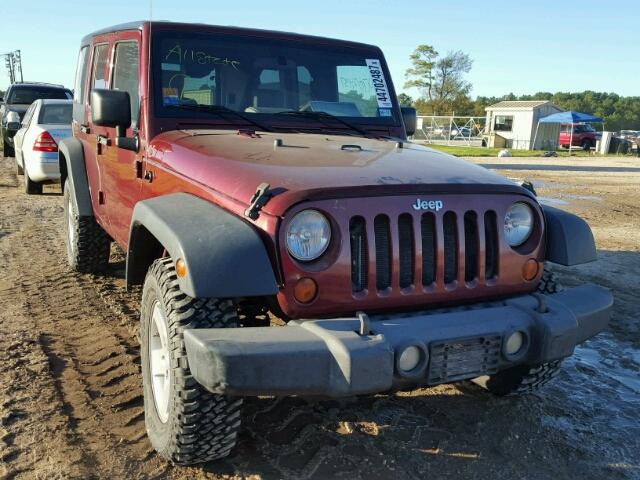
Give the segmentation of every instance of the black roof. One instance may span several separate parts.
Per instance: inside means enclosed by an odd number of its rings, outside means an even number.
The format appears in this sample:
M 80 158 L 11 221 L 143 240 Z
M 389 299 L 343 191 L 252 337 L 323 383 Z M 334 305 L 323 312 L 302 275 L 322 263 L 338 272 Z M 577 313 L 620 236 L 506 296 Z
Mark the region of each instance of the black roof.
M 300 34 L 296 33 L 243 27 L 213 25 L 197 23 L 171 22 L 169 21 L 134 21 L 120 24 L 104 28 L 91 33 L 83 37 L 81 45 L 86 45 L 90 44 L 92 38 L 99 35 L 124 31 L 141 30 L 145 24 L 151 23 L 152 28 L 157 27 L 164 29 L 172 28 L 181 29 L 185 29 L 194 28 L 204 30 L 209 29 L 231 33 L 250 35 L 257 34 L 267 36 L 280 36 L 285 35 L 290 38 L 295 38 L 301 40 L 311 40 L 322 43 L 336 43 L 345 44 L 354 47 L 377 48 L 376 46 L 363 43 L 317 36 Z
M 59 89 L 70 90 L 62 84 L 55 84 L 43 82 L 33 82 L 27 81 L 25 82 L 16 82 L 10 85 L 9 88 L 22 87 L 31 87 L 35 86 L 55 89 Z

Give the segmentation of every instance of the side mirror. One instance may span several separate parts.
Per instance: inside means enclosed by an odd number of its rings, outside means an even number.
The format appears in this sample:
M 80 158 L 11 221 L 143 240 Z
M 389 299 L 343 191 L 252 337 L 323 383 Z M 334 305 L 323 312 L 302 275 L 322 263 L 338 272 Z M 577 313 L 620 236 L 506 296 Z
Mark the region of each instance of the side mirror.
M 124 133 L 131 123 L 130 98 L 128 92 L 119 90 L 99 89 L 94 89 L 91 93 L 91 101 L 92 121 L 95 125 L 100 126 L 114 128 L 118 129 Z
M 7 130 L 17 131 L 18 130 L 21 128 L 21 123 L 19 122 L 8 122 L 7 125 Z
M 138 152 L 139 148 L 138 137 L 130 138 L 126 137 L 126 130 L 131 124 L 131 103 L 129 93 L 125 91 L 105 89 L 95 89 L 91 91 L 91 111 L 92 123 L 97 126 L 107 127 L 116 129 L 116 135 L 115 142 L 117 147 Z
M 402 116 L 405 129 L 407 137 L 414 135 L 416 130 L 417 124 L 417 113 L 415 108 L 411 107 L 401 107 Z

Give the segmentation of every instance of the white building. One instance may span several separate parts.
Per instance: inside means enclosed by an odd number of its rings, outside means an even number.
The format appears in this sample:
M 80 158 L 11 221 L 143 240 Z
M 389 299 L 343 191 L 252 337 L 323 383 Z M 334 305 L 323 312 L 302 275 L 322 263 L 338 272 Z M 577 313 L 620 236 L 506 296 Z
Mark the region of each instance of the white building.
M 546 116 L 564 111 L 547 100 L 533 100 L 531 101 L 501 101 L 486 108 L 486 132 L 489 138 L 488 146 L 503 147 L 526 150 L 534 149 L 533 144 L 535 138 L 535 149 L 544 149 L 551 150 L 556 148 L 559 130 L 559 125 L 547 124 L 541 124 L 536 138 L 536 129 L 538 125 L 538 120 Z

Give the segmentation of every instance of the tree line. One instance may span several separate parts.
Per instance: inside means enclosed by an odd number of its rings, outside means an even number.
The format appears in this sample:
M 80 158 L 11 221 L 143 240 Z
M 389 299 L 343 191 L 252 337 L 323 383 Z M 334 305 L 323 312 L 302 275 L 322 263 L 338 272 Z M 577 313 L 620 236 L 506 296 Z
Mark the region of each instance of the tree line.
M 572 110 L 592 114 L 603 118 L 605 122 L 605 129 L 615 131 L 626 129 L 640 130 L 640 96 L 621 96 L 614 93 L 588 91 L 572 93 L 566 92 L 539 92 L 532 95 L 516 95 L 512 93 L 499 97 L 478 96 L 474 99 L 470 98 L 471 84 L 464 77 L 469 73 L 474 62 L 466 53 L 459 51 L 451 51 L 441 56 L 431 45 L 419 45 L 410 57 L 411 66 L 405 73 L 406 81 L 403 88 L 417 88 L 421 96 L 415 100 L 404 92 L 398 96 L 400 103 L 406 106 L 414 106 L 420 115 L 486 116 L 485 107 L 503 100 L 548 100 L 564 110 Z

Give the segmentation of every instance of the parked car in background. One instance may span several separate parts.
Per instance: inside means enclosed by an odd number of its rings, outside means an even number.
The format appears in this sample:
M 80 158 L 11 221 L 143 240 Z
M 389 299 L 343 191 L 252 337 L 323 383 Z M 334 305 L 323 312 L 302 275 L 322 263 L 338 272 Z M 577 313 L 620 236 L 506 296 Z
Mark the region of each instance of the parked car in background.
M 72 100 L 35 100 L 28 109 L 25 114 L 20 128 L 13 139 L 17 169 L 17 174 L 24 174 L 24 185 L 26 194 L 38 194 L 42 193 L 43 184 L 58 181 L 60 177 L 58 158 L 58 144 L 63 138 L 71 136 L 72 106 Z
M 640 137 L 640 131 L 634 130 L 621 130 L 616 136 L 621 139 L 628 140 L 634 142 Z
M 71 99 L 73 96 L 71 91 L 63 86 L 43 83 L 32 83 L 18 83 L 10 85 L 4 97 L 4 101 L 0 105 L 0 136 L 3 146 L 3 153 L 5 157 L 11 157 L 15 154 L 14 149 L 13 138 L 20 127 L 20 123 L 10 122 L 8 118 L 9 112 L 16 112 L 21 120 L 29 107 L 35 100 L 42 99 Z
M 453 128 L 450 135 L 451 139 L 453 139 L 457 137 L 461 137 L 468 138 L 473 136 L 473 133 L 471 129 L 467 127 L 462 127 L 458 128 Z
M 578 146 L 585 150 L 588 150 L 596 146 L 596 141 L 600 139 L 601 134 L 595 130 L 593 126 L 589 124 L 562 124 L 559 139 L 559 143 L 562 148 L 569 148 L 569 143 L 573 147 Z M 571 132 L 573 126 L 573 136 Z

